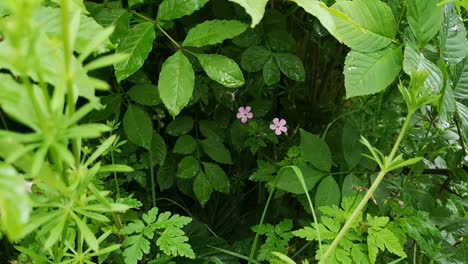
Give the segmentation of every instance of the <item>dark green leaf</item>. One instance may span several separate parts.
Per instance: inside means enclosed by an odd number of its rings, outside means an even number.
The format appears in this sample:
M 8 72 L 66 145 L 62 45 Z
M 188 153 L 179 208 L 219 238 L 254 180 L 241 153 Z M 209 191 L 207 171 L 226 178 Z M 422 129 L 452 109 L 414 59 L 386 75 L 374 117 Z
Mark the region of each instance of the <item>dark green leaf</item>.
M 210 120 L 202 120 L 198 123 L 200 131 L 203 136 L 207 138 L 211 138 L 221 142 L 224 141 L 225 136 L 224 129 L 220 127 L 219 122 L 214 121 Z
M 161 167 L 158 169 L 157 176 L 157 180 L 160 190 L 162 191 L 166 190 L 170 188 L 174 185 L 174 181 L 176 177 L 177 165 L 177 163 L 173 158 L 167 157 Z
M 194 123 L 194 121 L 192 117 L 188 116 L 179 116 L 170 123 L 169 124 L 166 128 L 166 133 L 172 136 L 180 136 L 185 134 L 191 131 L 193 127 Z
M 305 72 L 303 64 L 301 60 L 295 55 L 287 53 L 275 53 L 274 56 L 276 62 L 278 66 L 282 73 L 286 75 L 289 78 L 296 81 L 305 81 Z
M 177 172 L 177 177 L 184 179 L 189 179 L 195 177 L 200 171 L 200 165 L 199 161 L 192 156 L 186 156 L 179 162 Z
M 359 187 L 363 187 L 363 183 L 362 182 L 358 177 L 353 174 L 347 175 L 343 182 L 342 189 L 342 197 L 353 197 L 359 193 L 360 193 L 358 189 Z
M 152 159 L 152 165 L 157 164 L 161 165 L 164 163 L 167 153 L 167 148 L 164 140 L 161 136 L 160 134 L 155 131 L 154 131 L 152 135 L 151 148 L 150 150 Z
M 326 142 L 319 137 L 304 130 L 300 129 L 301 146 L 305 160 L 309 161 L 313 166 L 322 171 L 329 172 L 331 168 L 332 164 L 331 152 Z
M 189 15 L 198 10 L 202 8 L 209 0 L 164 0 L 159 6 L 157 19 L 162 20 L 170 20 L 178 18 Z
M 212 159 L 217 162 L 224 164 L 232 164 L 232 161 L 231 154 L 227 148 L 220 142 L 214 139 L 210 138 L 200 141 L 200 144 L 205 153 Z
M 115 65 L 115 70 L 118 82 L 126 79 L 138 70 L 142 66 L 153 47 L 153 42 L 156 37 L 153 23 L 147 22 L 142 22 L 131 28 L 130 28 L 125 37 L 121 42 L 117 49 L 117 53 L 125 53 L 129 55 L 125 60 Z
M 195 75 L 191 63 L 181 51 L 177 51 L 176 53 L 167 59 L 163 65 L 160 73 L 158 86 L 161 99 L 171 115 L 174 117 L 179 114 L 182 109 L 188 104 L 193 93 L 195 82 Z
M 279 52 L 295 52 L 296 48 L 296 42 L 292 35 L 287 32 L 288 31 L 280 30 L 274 30 L 268 33 L 267 32 L 266 37 L 268 44 L 272 51 Z
M 263 68 L 263 77 L 265 84 L 269 86 L 278 83 L 280 80 L 280 71 L 278 67 L 273 58 L 272 56 L 264 65 Z
M 150 106 L 155 106 L 160 104 L 161 100 L 159 96 L 158 87 L 154 85 L 148 84 L 143 84 L 141 85 L 136 85 L 131 88 L 130 89 L 127 93 L 131 99 L 140 104 Z
M 207 178 L 211 184 L 212 187 L 217 191 L 227 194 L 229 194 L 230 184 L 229 178 L 228 177 L 220 166 L 216 164 L 203 162 L 204 170 L 205 173 Z
M 317 190 L 315 198 L 315 207 L 318 208 L 322 206 L 330 206 L 334 205 L 339 206 L 340 204 L 341 197 L 341 193 L 338 185 L 335 180 L 332 176 L 328 176 L 324 179 L 323 179 L 317 188 Z
M 278 173 L 279 178 L 277 182 L 276 187 L 280 189 L 291 193 L 298 194 L 303 194 L 304 190 L 299 179 L 294 171 L 291 167 L 282 167 Z M 307 190 L 311 190 L 316 184 L 320 179 L 328 174 L 314 168 L 305 166 L 298 166 L 303 175 L 303 177 Z M 270 181 L 271 185 L 275 180 L 274 178 Z
M 226 39 L 230 39 L 240 34 L 246 30 L 247 25 L 239 21 L 233 20 L 230 21 L 226 20 L 213 20 L 211 21 L 206 21 L 196 26 L 189 31 L 182 45 L 185 46 L 201 47 L 221 43 Z
M 176 153 L 181 154 L 185 154 L 185 155 L 193 153 L 196 150 L 197 146 L 197 142 L 192 136 L 188 135 L 182 135 L 182 136 L 178 138 L 175 144 L 173 152 Z
M 250 47 L 242 53 L 241 60 L 241 65 L 243 69 L 249 72 L 257 72 L 263 69 L 263 68 L 265 64 L 271 56 L 271 52 L 261 46 L 254 46 Z
M 361 159 L 362 149 L 362 145 L 360 142 L 360 135 L 359 133 L 350 122 L 346 122 L 343 128 L 342 142 L 344 158 L 349 168 L 353 168 L 359 163 Z
M 96 21 L 103 26 L 107 27 L 112 25 L 116 27 L 115 28 L 113 33 L 109 39 L 114 43 L 120 43 L 125 36 L 128 31 L 131 15 L 131 13 L 124 9 L 112 8 L 101 8 L 100 11 L 93 16 Z
M 153 131 L 153 126 L 152 121 L 146 111 L 136 105 L 130 104 L 124 116 L 123 122 L 124 130 L 129 140 L 136 145 L 141 146 L 150 150 Z
M 237 88 L 244 85 L 244 77 L 237 63 L 231 59 L 222 55 L 212 54 L 196 54 L 197 57 L 201 65 L 208 76 L 213 80 L 221 84 L 226 87 L 231 88 Z
M 203 207 L 210 198 L 213 191 L 212 183 L 206 175 L 202 172 L 200 172 L 196 177 L 193 184 L 193 191 L 197 199 Z

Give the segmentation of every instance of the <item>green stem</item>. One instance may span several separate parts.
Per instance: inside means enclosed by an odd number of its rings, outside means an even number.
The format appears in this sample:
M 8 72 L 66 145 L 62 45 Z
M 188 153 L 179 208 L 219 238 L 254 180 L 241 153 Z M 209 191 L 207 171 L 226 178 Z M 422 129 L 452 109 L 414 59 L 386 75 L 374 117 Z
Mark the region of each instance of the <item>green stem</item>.
M 161 31 L 177 48 L 181 49 L 182 48 L 179 44 L 178 42 L 177 42 L 157 23 L 155 24 L 157 29 Z
M 388 171 L 387 171 L 386 167 L 382 168 L 377 177 L 368 190 L 356 208 L 351 215 L 347 220 L 343 226 L 340 231 L 331 244 L 327 249 L 323 257 L 320 262 L 323 264 L 334 252 L 336 248 L 340 242 L 344 237 L 355 221 L 367 203 L 369 199 L 370 199 Z M 403 139 L 409 127 L 413 113 L 414 112 L 409 112 L 403 125 L 401 129 L 397 139 L 392 149 L 390 155 L 385 160 L 389 162 L 384 162 L 384 166 L 388 166 L 394 158 Z
M 155 178 L 154 171 L 152 163 L 153 159 L 151 151 L 149 151 L 149 155 L 150 157 L 149 161 L 150 171 L 151 183 L 151 187 L 152 199 L 153 207 L 156 207 L 156 191 Z

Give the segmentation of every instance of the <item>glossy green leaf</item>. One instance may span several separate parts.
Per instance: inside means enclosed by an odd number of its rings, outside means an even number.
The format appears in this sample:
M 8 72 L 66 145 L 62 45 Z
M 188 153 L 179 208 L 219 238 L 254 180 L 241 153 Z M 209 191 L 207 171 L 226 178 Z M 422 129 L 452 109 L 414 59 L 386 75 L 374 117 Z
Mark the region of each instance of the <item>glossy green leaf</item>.
M 126 79 L 133 74 L 139 69 L 141 68 L 153 46 L 153 42 L 156 37 L 153 23 L 147 22 L 142 22 L 129 29 L 125 38 L 122 40 L 117 49 L 117 53 L 125 53 L 129 55 L 127 59 L 115 65 L 115 71 L 118 83 L 119 82 Z
M 453 83 L 454 91 L 453 89 L 454 95 L 455 97 L 463 100 L 468 99 L 468 59 L 464 58 L 466 59 L 459 63 L 455 66 L 455 67 L 453 79 L 452 78 Z
M 197 199 L 203 207 L 210 198 L 213 191 L 213 188 L 210 181 L 206 175 L 202 172 L 200 172 L 196 177 L 193 183 L 193 191 Z
M 170 20 L 178 18 L 189 15 L 198 10 L 202 8 L 209 0 L 164 0 L 159 6 L 158 13 L 158 17 L 157 15 L 158 20 Z
M 345 124 L 343 128 L 342 140 L 343 152 L 344 158 L 349 168 L 353 168 L 360 162 L 362 157 L 361 155 L 363 151 L 362 146 L 360 142 L 360 134 L 352 124 L 352 123 L 348 121 Z
M 427 43 L 436 35 L 440 28 L 442 24 L 444 18 L 443 13 L 443 8 L 438 5 L 439 0 L 427 0 L 423 1 L 417 0 L 407 0 L 407 15 L 408 23 L 413 33 L 419 41 L 420 46 L 423 46 Z
M 123 122 L 124 130 L 129 140 L 133 143 L 137 145 L 145 148 L 150 150 L 153 131 L 153 126 L 152 121 L 147 112 L 141 108 L 135 105 L 130 104 L 124 116 Z
M 331 34 L 338 40 L 342 43 L 342 37 L 338 34 L 333 16 L 329 13 L 327 5 L 324 2 L 316 0 L 291 0 L 304 9 L 305 11 L 319 19 L 320 22 L 328 31 Z
M 186 156 L 179 162 L 177 172 L 177 177 L 184 179 L 189 179 L 195 177 L 200 171 L 200 165 L 199 161 L 192 156 Z
M 444 7 L 444 22 L 440 29 L 439 35 L 440 45 L 440 49 L 441 57 L 447 61 L 451 64 L 455 64 L 458 63 L 468 56 L 468 44 L 467 33 L 466 29 L 464 25 L 463 18 L 459 15 L 454 3 L 447 3 Z
M 143 84 L 139 85 L 136 85 L 130 88 L 130 89 L 127 93 L 127 94 L 131 99 L 140 104 L 150 106 L 155 106 L 161 104 L 161 100 L 159 96 L 159 92 L 157 86 L 149 84 Z
M 331 176 L 327 176 L 327 177 L 323 179 L 317 188 L 317 190 L 315 198 L 315 207 L 318 208 L 322 206 L 330 206 L 334 205 L 339 206 L 340 204 L 341 198 L 341 194 L 340 189 L 337 183 L 333 177 Z
M 282 167 L 278 173 L 279 180 L 277 180 L 276 187 L 284 191 L 296 194 L 304 194 L 305 191 L 301 183 L 293 169 L 290 167 Z M 308 191 L 310 191 L 320 180 L 322 178 L 328 174 L 314 168 L 305 166 L 298 166 L 302 173 L 304 182 Z M 269 182 L 272 184 L 275 182 L 275 178 Z
M 192 153 L 196 150 L 197 146 L 197 142 L 192 136 L 188 135 L 182 135 L 182 136 L 178 138 L 175 144 L 173 152 L 175 153 L 187 155 Z
M 418 51 L 410 45 L 407 45 L 404 53 L 403 68 L 404 72 L 412 77 L 415 72 L 426 71 L 429 75 L 424 83 L 424 89 L 429 89 L 432 94 L 437 94 L 443 87 L 443 76 L 441 71 L 436 64 L 433 63 L 425 57 L 423 53 Z
M 332 161 L 331 152 L 326 142 L 316 135 L 310 133 L 304 130 L 300 129 L 300 133 L 301 143 L 300 143 L 302 150 L 304 159 L 312 164 L 316 168 L 323 171 L 328 172 L 330 171 L 332 165 Z
M 24 180 L 23 179 L 14 168 L 0 161 L 0 221 L 1 227 L 11 241 L 14 241 L 22 238 L 24 234 L 24 226 L 28 223 L 31 210 L 31 207 Z
M 179 114 L 182 109 L 188 104 L 193 93 L 195 82 L 195 75 L 191 63 L 183 53 L 182 51 L 177 51 L 174 55 L 170 56 L 164 63 L 160 73 L 158 86 L 161 99 L 171 115 L 174 117 Z
M 206 21 L 202 23 L 195 26 L 194 28 L 190 29 L 182 45 L 185 46 L 201 47 L 221 43 L 227 39 L 231 39 L 245 31 L 247 27 L 247 25 L 239 21 L 233 20 L 213 20 L 211 21 Z
M 392 83 L 401 71 L 402 61 L 402 51 L 400 46 L 392 45 L 384 49 L 375 52 L 367 53 L 363 53 L 356 51 L 351 51 L 346 58 L 344 72 L 345 78 L 346 96 L 347 98 L 357 96 L 374 94 L 382 91 Z
M 352 1 L 340 1 L 335 3 L 329 10 L 334 17 L 336 28 L 336 32 L 347 46 L 356 51 L 365 52 L 373 52 L 387 47 L 393 40 L 396 34 L 397 27 L 392 10 L 384 3 L 378 0 L 356 0 Z
M 99 12 L 93 15 L 94 19 L 103 26 L 107 27 L 110 26 L 115 26 L 114 33 L 110 36 L 110 40 L 114 43 L 120 43 L 125 36 L 128 31 L 131 17 L 131 13 L 124 9 L 114 8 L 100 8 Z
M 203 150 L 210 158 L 219 163 L 226 164 L 232 164 L 232 160 L 230 151 L 220 142 L 212 138 L 210 138 L 200 141 L 200 144 Z
M 281 76 L 280 71 L 273 57 L 272 57 L 264 64 L 263 69 L 263 78 L 266 85 L 271 85 L 275 84 L 279 82 Z
M 242 53 L 241 58 L 241 65 L 243 69 L 249 72 L 257 72 L 262 70 L 266 62 L 270 59 L 271 55 L 270 51 L 261 46 L 251 46 Z
M 179 116 L 170 123 L 168 125 L 166 128 L 166 133 L 172 136 L 180 136 L 185 134 L 189 132 L 193 129 L 194 122 L 193 118 L 189 116 L 188 116 L 183 115 Z
M 229 178 L 228 177 L 224 171 L 219 165 L 211 163 L 207 163 L 203 162 L 204 170 L 206 176 L 211 184 L 212 187 L 217 191 L 227 194 L 229 194 L 230 184 Z
M 289 78 L 296 81 L 305 81 L 305 71 L 304 66 L 301 60 L 295 55 L 287 53 L 275 53 L 274 56 L 276 62 L 280 71 L 284 74 Z
M 238 4 L 242 6 L 245 10 L 251 17 L 252 18 L 251 27 L 253 28 L 262 20 L 268 0 L 228 0 L 230 1 Z
M 201 65 L 208 76 L 213 80 L 221 84 L 226 87 L 231 88 L 237 88 L 244 85 L 245 81 L 242 72 L 237 63 L 233 60 L 225 56 L 216 54 L 196 54 L 197 57 Z

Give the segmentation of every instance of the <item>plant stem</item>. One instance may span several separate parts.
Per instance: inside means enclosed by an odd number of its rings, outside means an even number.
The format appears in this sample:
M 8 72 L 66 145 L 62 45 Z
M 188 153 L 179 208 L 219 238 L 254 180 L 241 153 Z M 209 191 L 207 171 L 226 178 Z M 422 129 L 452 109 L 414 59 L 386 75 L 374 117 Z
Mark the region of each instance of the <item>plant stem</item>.
M 177 48 L 182 49 L 182 48 L 179 44 L 179 43 L 174 40 L 165 30 L 156 23 L 155 24 L 156 28 L 162 32 Z
M 153 159 L 151 151 L 147 151 L 149 152 L 150 159 L 149 160 L 150 173 L 151 181 L 151 185 L 152 201 L 153 207 L 156 207 L 156 193 L 155 178 L 154 171 L 152 163 Z
M 328 257 L 332 255 L 340 242 L 344 237 L 355 221 L 367 203 L 369 199 L 370 199 L 388 171 L 387 171 L 386 167 L 382 168 L 377 177 L 368 190 L 356 208 L 351 215 L 347 220 L 343 226 L 340 231 L 331 244 L 327 249 L 323 257 L 319 263 L 325 264 Z M 409 126 L 413 112 L 409 112 L 401 129 L 397 139 L 392 149 L 390 155 L 385 160 L 389 162 L 384 162 L 384 166 L 386 166 L 393 160 L 404 137 L 409 127 Z

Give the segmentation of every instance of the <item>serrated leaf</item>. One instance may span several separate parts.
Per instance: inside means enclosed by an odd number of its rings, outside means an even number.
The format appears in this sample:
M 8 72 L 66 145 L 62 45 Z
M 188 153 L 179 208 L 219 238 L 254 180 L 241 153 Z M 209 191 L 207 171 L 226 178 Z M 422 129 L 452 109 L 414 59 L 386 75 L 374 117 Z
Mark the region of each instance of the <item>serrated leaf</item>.
M 401 46 L 391 45 L 386 48 L 372 53 L 363 53 L 356 51 L 351 51 L 346 58 L 344 72 L 345 77 L 346 97 L 348 98 L 358 96 L 374 94 L 380 92 L 393 82 L 400 72 L 402 64 L 402 53 Z
M 184 46 L 201 47 L 221 43 L 227 39 L 231 39 L 245 31 L 247 27 L 247 25 L 239 21 L 233 20 L 213 20 L 211 21 L 206 21 L 202 23 L 195 26 L 194 28 L 190 29 L 182 45 Z
M 189 15 L 198 10 L 202 8 L 209 0 L 164 0 L 159 6 L 158 13 L 158 17 L 157 15 L 158 20 L 170 20 L 178 18 Z
M 153 129 L 152 121 L 147 112 L 142 109 L 136 105 L 130 104 L 124 116 L 123 122 L 124 130 L 129 140 L 133 143 L 137 145 L 145 148 L 149 150 L 151 146 L 151 144 Z
M 213 190 L 213 188 L 210 181 L 206 175 L 202 172 L 200 172 L 196 177 L 193 183 L 193 191 L 197 199 L 201 205 L 203 207 L 210 198 Z
M 305 81 L 305 70 L 302 61 L 295 55 L 287 53 L 274 53 L 274 57 L 278 67 L 281 71 L 284 74 L 289 78 L 296 81 Z
M 184 179 L 189 179 L 195 177 L 200 171 L 200 162 L 192 156 L 186 156 L 179 162 L 177 172 L 177 177 Z
M 159 96 L 159 94 L 158 87 L 154 85 L 148 84 L 143 84 L 139 85 L 136 85 L 130 88 L 130 89 L 127 93 L 131 99 L 140 104 L 148 106 L 155 106 L 161 104 L 161 100 Z
M 126 79 L 134 73 L 141 68 L 153 46 L 153 42 L 156 37 L 153 23 L 147 22 L 142 22 L 129 29 L 125 38 L 121 42 L 117 49 L 117 53 L 125 53 L 129 55 L 127 59 L 115 65 L 115 71 L 118 83 Z
M 252 18 L 251 27 L 253 28 L 262 20 L 268 0 L 229 0 L 242 6 L 245 10 L 251 17 Z
M 407 3 L 407 17 L 408 23 L 412 31 L 418 40 L 421 47 L 422 47 L 432 39 L 436 35 L 439 30 L 441 25 L 444 18 L 443 13 L 443 8 L 438 5 L 438 0 L 427 0 L 423 1 L 417 0 L 408 0 Z
M 226 87 L 231 88 L 237 88 L 245 84 L 244 77 L 237 63 L 231 59 L 225 56 L 216 54 L 196 54 L 196 55 L 202 67 L 208 76 L 213 80 L 221 84 Z
M 200 144 L 203 150 L 210 158 L 219 163 L 226 164 L 232 164 L 232 160 L 230 151 L 220 142 L 214 139 L 210 138 L 200 141 Z
M 293 169 L 290 167 L 284 167 L 279 170 L 278 175 L 278 180 L 273 179 L 269 181 L 272 185 L 276 181 L 276 187 L 287 192 L 298 194 L 303 194 L 305 191 L 301 183 Z M 310 167 L 304 166 L 298 166 L 302 173 L 304 182 L 306 186 L 307 190 L 311 190 L 320 180 L 322 178 L 327 175 L 327 174 L 316 169 Z
M 278 83 L 280 80 L 280 71 L 276 63 L 273 58 L 272 56 L 264 65 L 263 68 L 263 77 L 265 84 L 269 86 Z
M 376 230 L 372 228 L 368 230 L 368 236 L 367 241 L 369 253 L 369 258 L 371 263 L 375 263 L 378 252 L 378 248 L 383 251 L 386 249 L 390 252 L 397 255 L 401 257 L 406 257 L 407 255 L 403 249 L 403 245 L 399 241 L 395 234 L 386 228 Z
M 23 237 L 24 233 L 24 226 L 28 223 L 31 210 L 31 208 L 24 180 L 23 179 L 14 168 L 0 161 L 0 222 L 2 227 L 10 241 L 15 241 Z
M 167 255 L 176 256 L 182 256 L 190 258 L 195 258 L 195 254 L 190 246 L 191 245 L 187 243 L 188 239 L 183 231 L 177 228 L 166 228 L 160 235 L 160 236 L 156 242 L 156 245 L 160 247 L 163 252 Z
M 467 32 L 463 22 L 463 18 L 459 15 L 454 3 L 446 3 L 444 7 L 444 22 L 441 27 L 439 33 L 440 45 L 440 49 L 441 57 L 445 59 L 448 63 L 453 64 L 459 63 L 461 61 L 468 55 L 468 45 Z
M 182 109 L 188 104 L 193 93 L 195 82 L 195 75 L 191 63 L 183 53 L 183 52 L 179 50 L 165 61 L 160 72 L 158 86 L 161 99 L 171 115 L 174 117 L 179 114 Z
M 370 52 L 377 51 L 386 47 L 392 42 L 395 36 L 397 27 L 392 10 L 384 3 L 378 0 L 355 0 L 353 1 L 341 1 L 337 2 L 328 10 L 334 17 L 336 28 L 336 32 L 347 46 L 356 51 L 365 52 Z
M 125 247 L 124 251 L 123 252 L 124 259 L 126 264 L 135 264 L 140 260 L 143 258 L 143 253 L 148 254 L 150 250 L 150 242 L 143 236 L 143 232 L 141 234 L 133 236 L 130 236 L 125 239 L 123 243 L 123 247 Z
M 226 194 L 229 194 L 230 184 L 229 178 L 228 177 L 224 171 L 219 165 L 211 163 L 207 163 L 203 162 L 204 170 L 205 174 L 211 185 L 215 190 Z
M 183 115 L 176 118 L 171 122 L 171 124 L 170 122 L 166 128 L 166 133 L 172 136 L 180 136 L 185 134 L 189 132 L 193 129 L 194 121 L 192 117 Z
M 454 89 L 453 88 L 454 96 L 459 99 L 463 100 L 468 99 L 468 59 L 465 58 L 464 60 L 456 65 L 455 68 L 452 80 Z
M 241 65 L 243 69 L 249 72 L 257 72 L 262 70 L 266 62 L 270 59 L 271 55 L 270 51 L 261 46 L 251 46 L 242 53 L 241 58 Z
M 329 172 L 331 168 L 332 164 L 331 152 L 326 142 L 317 136 L 306 131 L 301 129 L 300 132 L 301 142 L 301 146 L 303 153 L 304 159 L 310 162 L 313 166 L 322 171 Z
M 330 206 L 334 205 L 339 206 L 341 198 L 341 193 L 338 185 L 335 180 L 332 176 L 328 176 L 324 179 L 323 179 L 317 188 L 317 190 L 315 198 L 315 207 L 318 208 L 322 206 Z
M 429 75 L 424 83 L 423 91 L 429 89 L 431 92 L 431 94 L 438 94 L 443 87 L 443 76 L 441 71 L 437 65 L 426 59 L 423 53 L 416 50 L 410 45 L 407 45 L 404 53 L 403 68 L 404 72 L 410 76 L 412 76 L 417 72 L 426 71 Z
M 196 150 L 197 146 L 197 142 L 192 136 L 188 135 L 182 135 L 182 136 L 178 138 L 175 144 L 173 152 L 175 153 L 187 155 L 192 153 Z

